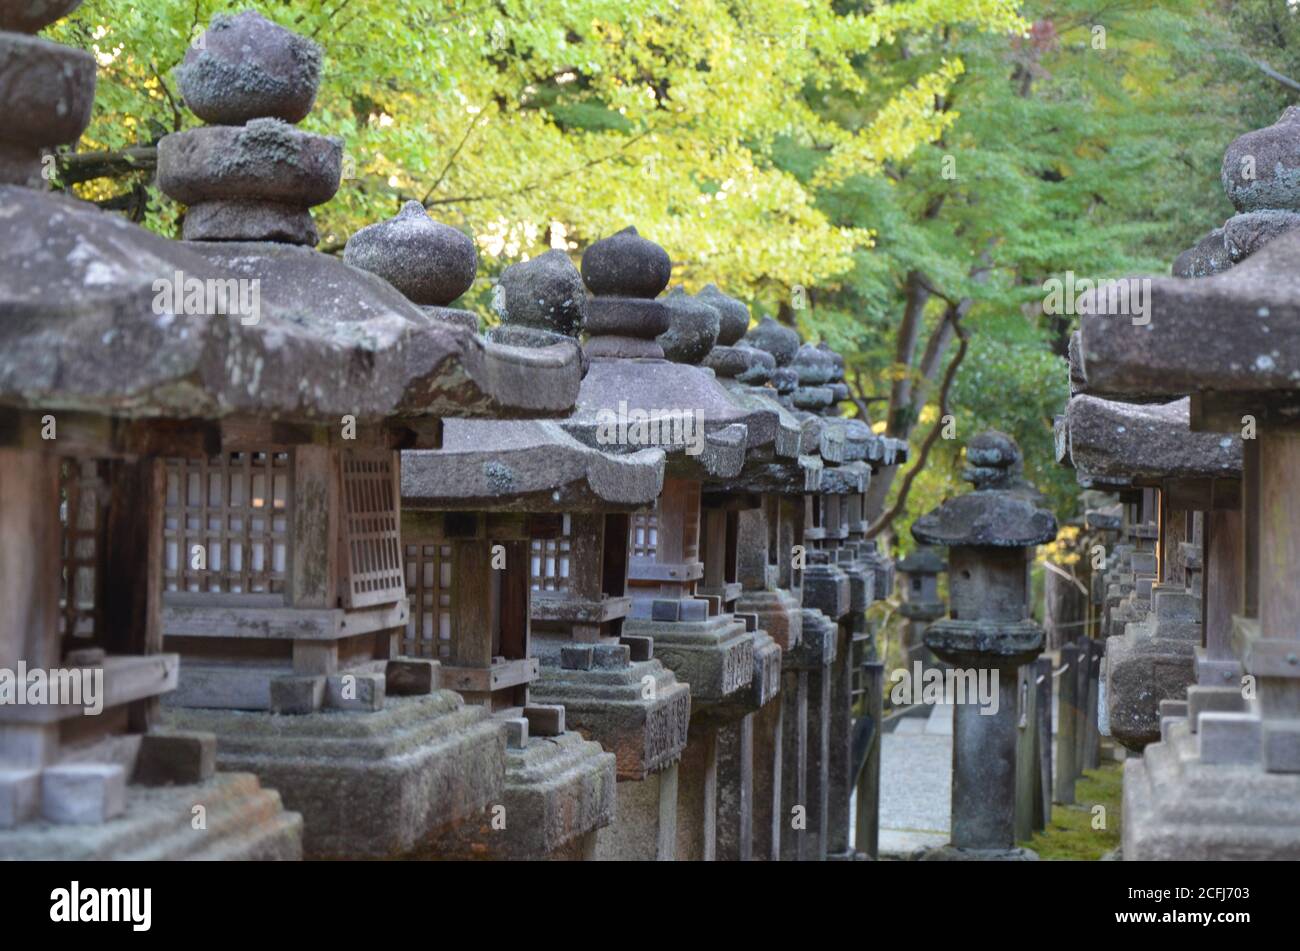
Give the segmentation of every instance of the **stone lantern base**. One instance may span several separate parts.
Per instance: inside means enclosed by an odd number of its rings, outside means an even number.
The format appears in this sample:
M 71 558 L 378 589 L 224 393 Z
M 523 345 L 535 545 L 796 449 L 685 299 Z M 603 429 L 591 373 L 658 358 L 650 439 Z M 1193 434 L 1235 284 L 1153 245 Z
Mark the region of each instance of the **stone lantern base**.
M 304 815 L 304 854 L 309 858 L 362 858 L 419 857 L 440 831 L 476 815 L 501 797 L 504 783 L 505 729 L 484 707 L 465 705 L 458 694 L 443 689 L 424 696 L 388 697 L 382 710 L 371 712 L 324 712 L 295 716 L 214 709 L 164 709 L 163 722 L 169 728 L 215 732 L 219 769 L 255 773 L 265 784 L 279 791 L 288 807 Z
M 691 709 L 691 689 L 655 658 L 607 667 L 567 668 L 551 662 L 542 664 L 540 678 L 531 685 L 532 702 L 564 705 L 566 724 L 614 754 L 616 779 L 613 822 L 597 831 L 594 847 L 595 859 L 672 861 L 676 855 L 678 792 L 678 762 L 686 745 Z
M 499 805 L 495 803 L 475 822 L 467 822 L 453 828 L 452 832 L 432 850 L 437 857 L 451 859 L 534 860 L 579 860 L 595 858 L 596 831 L 609 825 L 614 816 L 616 776 L 614 754 L 604 752 L 598 743 L 584 740 L 580 734 L 571 731 L 552 736 L 527 738 L 521 748 L 507 748 L 504 785 Z
M 1300 860 L 1300 774 L 1265 772 L 1257 763 L 1205 762 L 1206 739 L 1192 732 L 1189 720 L 1166 721 L 1163 741 L 1147 746 L 1141 759 L 1127 760 L 1123 780 L 1123 804 L 1124 814 L 1122 852 L 1124 860 Z M 1223 758 L 1231 759 L 1234 744 L 1230 741 Z
M 126 787 L 124 811 L 114 819 L 95 824 L 60 825 L 44 821 L 31 822 L 0 832 L 0 860 L 81 861 L 104 860 L 299 860 L 302 856 L 303 819 L 296 813 L 283 810 L 278 792 L 260 786 L 257 777 L 246 773 L 222 773 L 204 782 L 177 786 L 150 787 L 132 784 Z

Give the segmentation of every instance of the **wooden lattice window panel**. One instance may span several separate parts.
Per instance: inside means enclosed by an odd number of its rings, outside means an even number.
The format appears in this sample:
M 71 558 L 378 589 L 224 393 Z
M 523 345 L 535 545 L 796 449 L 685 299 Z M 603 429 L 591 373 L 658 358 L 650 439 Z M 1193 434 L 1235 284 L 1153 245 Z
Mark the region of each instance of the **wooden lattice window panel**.
M 60 635 L 78 641 L 87 641 L 95 637 L 96 593 L 99 581 L 98 558 L 103 546 L 100 490 L 104 487 L 100 463 L 92 460 L 66 460 L 60 465 L 61 514 L 62 532 L 60 607 Z
M 569 584 L 571 541 L 571 523 L 569 514 L 563 514 L 562 526 L 558 537 L 542 538 L 531 538 L 530 543 L 530 583 L 533 591 L 567 591 Z
M 699 560 L 700 544 L 701 509 L 700 501 L 701 493 L 701 485 L 697 482 L 692 482 L 687 485 L 685 504 L 683 544 L 683 561 L 688 564 Z
M 288 450 L 230 452 L 204 460 L 173 459 L 166 462 L 163 569 L 165 591 L 241 595 L 283 595 L 286 590 L 290 544 L 293 474 L 292 455 Z M 201 549 L 203 562 L 195 561 Z
M 392 452 L 369 454 L 349 451 L 343 454 L 342 462 L 344 534 L 346 559 L 345 597 L 347 607 L 363 607 L 400 601 L 405 595 L 399 528 L 398 490 Z
M 657 552 L 658 544 L 658 511 L 635 512 L 631 517 L 631 529 L 629 533 L 630 554 L 634 557 L 654 558 Z
M 451 546 L 437 543 L 423 543 L 405 545 L 406 586 L 409 602 L 409 614 L 402 650 L 405 656 L 446 659 L 450 657 L 453 628 L 451 593 L 454 581 L 454 560 Z

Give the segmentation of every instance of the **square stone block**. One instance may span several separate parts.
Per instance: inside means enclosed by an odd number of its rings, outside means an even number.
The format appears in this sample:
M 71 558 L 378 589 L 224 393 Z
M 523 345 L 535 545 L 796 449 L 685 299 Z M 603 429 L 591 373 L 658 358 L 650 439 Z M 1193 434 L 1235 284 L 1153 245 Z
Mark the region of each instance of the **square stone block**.
M 275 678 L 270 684 L 271 699 L 270 704 L 271 712 L 284 715 L 302 715 L 314 713 L 320 709 L 324 701 L 326 682 L 325 676 L 287 676 Z
M 674 599 L 655 599 L 651 606 L 651 619 L 655 621 L 675 622 L 679 619 L 682 602 Z
M 511 749 L 523 749 L 527 747 L 529 736 L 529 720 L 525 717 L 504 719 L 507 747 Z
M 421 696 L 431 694 L 438 688 L 439 682 L 440 663 L 436 660 L 408 658 L 388 660 L 385 669 L 385 694 L 393 696 Z
M 1192 684 L 1187 690 L 1188 717 L 1190 721 L 1190 729 L 1195 733 L 1199 728 L 1199 720 L 1201 715 L 1208 712 L 1216 712 L 1237 713 L 1246 712 L 1246 701 L 1237 687 L 1204 687 Z
M 710 602 L 706 599 L 698 598 L 679 601 L 680 609 L 679 620 L 686 622 L 702 622 L 707 620 L 710 615 Z
M 334 709 L 371 712 L 383 709 L 385 698 L 385 675 L 363 672 L 350 672 L 329 676 L 326 681 L 326 705 Z
M 629 665 L 631 658 L 631 651 L 629 647 L 621 644 L 601 644 L 593 646 L 593 668 L 605 670 L 623 668 Z
M 1183 718 L 1187 716 L 1188 712 L 1188 705 L 1186 701 L 1167 699 L 1161 699 L 1158 706 L 1159 715 L 1162 719 L 1166 717 L 1179 718 Z
M 1265 771 L 1272 773 L 1300 773 L 1300 723 L 1293 722 L 1275 723 L 1264 721 L 1262 725 L 1263 760 Z
M 735 613 L 736 619 L 744 622 L 746 631 L 751 633 L 757 630 L 758 626 L 758 615 L 753 613 Z
M 594 663 L 594 649 L 592 645 L 567 645 L 561 647 L 560 656 L 560 665 L 562 669 L 575 670 L 591 670 Z
M 563 705 L 535 704 L 524 707 L 523 713 L 528 722 L 530 734 L 538 736 L 557 736 L 565 732 L 565 709 Z
M 1208 765 L 1256 764 L 1260 762 L 1262 753 L 1262 733 L 1260 720 L 1250 713 L 1206 712 L 1201 715 L 1199 721 L 1199 745 L 1201 762 Z
M 125 810 L 125 801 L 127 780 L 125 768 L 119 764 L 75 763 L 50 767 L 44 770 L 41 783 L 42 799 L 42 816 L 52 823 L 73 825 L 100 824 L 122 814 Z
M 216 751 L 216 737 L 213 733 L 190 732 L 167 734 L 146 734 L 142 737 L 133 781 L 152 786 L 197 784 L 210 779 L 215 773 Z
M 653 637 L 632 635 L 620 637 L 620 643 L 629 648 L 631 662 L 642 662 L 651 660 L 653 656 Z
M 41 784 L 39 770 L 0 770 L 0 830 L 14 828 L 26 821 L 36 818 L 40 813 Z

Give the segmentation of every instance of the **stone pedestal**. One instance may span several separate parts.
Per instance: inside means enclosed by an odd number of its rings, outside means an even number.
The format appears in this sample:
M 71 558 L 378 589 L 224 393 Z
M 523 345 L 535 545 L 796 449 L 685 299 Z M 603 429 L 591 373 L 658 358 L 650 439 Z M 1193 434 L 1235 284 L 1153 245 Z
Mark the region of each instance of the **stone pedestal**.
M 782 693 L 784 733 L 782 810 L 784 814 L 780 855 L 783 860 L 822 860 L 826 858 L 829 800 L 829 773 L 831 691 L 838 636 L 837 626 L 816 609 L 803 608 L 801 644 L 785 656 Z
M 216 733 L 218 769 L 252 773 L 279 791 L 288 807 L 304 815 L 303 854 L 309 858 L 364 858 L 425 857 L 436 837 L 455 824 L 472 819 L 493 803 L 500 802 L 504 787 L 505 728 L 482 707 L 468 706 L 452 691 L 438 690 L 428 696 L 389 698 L 383 710 L 367 713 L 321 712 L 297 716 L 211 709 L 170 709 L 163 712 L 163 724 L 170 728 Z
M 678 815 L 678 762 L 687 744 L 692 699 L 688 685 L 681 683 L 656 658 L 603 669 L 570 669 L 553 662 L 542 663 L 540 678 L 531 687 L 534 702 L 565 705 L 566 724 L 615 755 L 617 777 L 612 823 L 596 832 L 595 858 L 604 859 L 672 861 L 676 855 Z
M 598 831 L 613 821 L 616 793 L 615 757 L 575 732 L 563 732 L 555 736 L 529 737 L 523 720 L 522 744 L 507 747 L 502 794 L 475 820 L 464 822 L 438 841 L 430 852 L 442 859 L 543 860 L 585 860 L 594 856 Z
M 1152 589 L 1153 613 L 1146 622 L 1129 622 L 1123 636 L 1109 638 L 1106 643 L 1106 680 L 1107 718 L 1110 734 L 1129 749 L 1139 753 L 1146 744 L 1158 740 L 1160 735 L 1158 705 L 1161 700 L 1183 700 L 1186 696 L 1186 689 L 1195 679 L 1193 667 L 1194 653 L 1201 639 L 1200 597 L 1178 588 L 1155 584 Z

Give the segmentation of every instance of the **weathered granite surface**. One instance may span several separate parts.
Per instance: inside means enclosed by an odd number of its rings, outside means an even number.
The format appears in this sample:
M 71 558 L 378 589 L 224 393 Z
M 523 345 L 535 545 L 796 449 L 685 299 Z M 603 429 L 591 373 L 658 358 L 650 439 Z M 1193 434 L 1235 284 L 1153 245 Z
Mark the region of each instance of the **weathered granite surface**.
M 420 855 L 447 827 L 470 818 L 502 795 L 505 765 L 505 727 L 481 706 L 465 706 L 458 694 L 439 689 L 428 696 L 389 698 L 381 712 L 341 714 L 330 712 L 291 716 L 242 711 L 170 708 L 162 714 L 167 728 L 213 732 L 218 736 L 218 769 L 253 773 L 280 793 L 287 807 L 301 813 L 304 821 L 303 852 L 307 858 L 378 858 Z
M 440 509 L 474 509 L 487 505 L 494 509 L 530 512 L 563 511 L 602 505 L 635 507 L 652 504 L 662 490 L 665 454 L 656 448 L 625 454 L 606 453 L 578 442 L 554 421 L 445 420 L 441 450 L 409 450 L 403 453 L 402 486 L 403 505 Z
M 1081 317 L 1082 348 L 1090 391 L 1097 396 L 1122 396 L 1138 392 L 1172 399 L 1205 391 L 1244 392 L 1294 389 L 1300 377 L 1300 233 L 1292 232 L 1279 237 L 1230 271 L 1193 281 L 1174 278 L 1151 278 L 1149 324 L 1136 325 L 1129 319 L 1095 315 Z
M 28 189 L 0 186 L 0 323 L 0 406 L 116 413 L 124 416 L 216 419 L 244 412 L 283 421 L 336 425 L 345 413 L 363 419 L 436 415 L 548 416 L 566 412 L 576 397 L 580 368 L 572 346 L 536 351 L 491 345 L 427 317 L 385 281 L 325 255 L 297 246 L 260 243 L 181 243 L 164 239 L 89 204 Z M 176 314 L 172 295 L 155 288 L 156 281 L 176 282 L 257 280 L 261 306 L 255 323 L 239 316 Z
M 507 748 L 503 791 L 498 804 L 505 808 L 497 815 L 491 808 L 477 819 L 456 826 L 436 845 L 436 858 L 456 860 L 475 859 L 531 861 L 548 858 L 580 858 L 595 845 L 590 836 L 613 821 L 615 804 L 615 756 L 574 731 L 548 737 L 529 737 L 523 748 Z
M 150 861 L 201 860 L 296 860 L 302 858 L 302 816 L 282 809 L 279 792 L 260 786 L 257 776 L 245 773 L 222 773 L 203 783 L 161 786 L 128 785 L 123 815 L 96 825 L 56 825 L 42 821 L 26 823 L 15 829 L 0 830 L 0 860 L 55 861 L 135 860 Z M 195 806 L 204 808 L 206 828 L 194 829 Z
M 416 304 L 447 306 L 468 290 L 475 278 L 478 260 L 473 240 L 462 232 L 431 218 L 419 202 L 407 201 L 395 217 L 362 228 L 347 239 L 343 256 L 345 263 L 380 275 Z
M 190 45 L 177 72 L 178 85 L 186 106 L 207 123 L 238 126 L 258 117 L 274 117 L 290 123 L 298 123 L 310 112 L 319 84 L 322 55 L 317 43 L 270 22 L 254 11 L 248 10 L 232 15 L 216 14 L 209 23 L 202 46 Z
M 1242 462 L 1241 436 L 1189 431 L 1189 401 L 1185 399 L 1166 404 L 1135 405 L 1083 395 L 1070 399 L 1065 416 L 1069 457 L 1077 471 L 1081 485 L 1125 486 L 1150 481 L 1183 478 L 1240 478 Z

